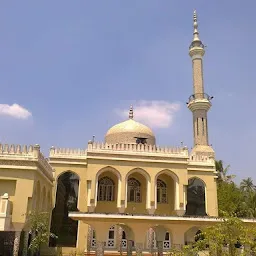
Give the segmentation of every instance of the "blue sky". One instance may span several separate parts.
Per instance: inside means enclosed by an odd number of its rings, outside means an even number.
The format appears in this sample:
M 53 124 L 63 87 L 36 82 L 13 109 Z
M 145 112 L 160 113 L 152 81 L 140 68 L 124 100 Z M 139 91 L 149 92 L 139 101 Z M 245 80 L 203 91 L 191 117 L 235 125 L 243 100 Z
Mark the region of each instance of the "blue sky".
M 146 0 L 134 1 L 106 0 L 92 1 L 78 0 L 32 1 L 2 1 L 0 7 L 0 81 L 1 89 L 0 98 L 1 110 L 9 113 L 0 115 L 0 139 L 2 143 L 27 144 L 39 143 L 47 156 L 50 146 L 85 148 L 88 142 L 95 134 L 97 141 L 102 141 L 108 128 L 124 119 L 119 115 L 131 104 L 135 104 L 135 118 L 142 115 L 140 111 L 143 106 L 150 106 L 150 118 L 144 122 L 152 124 L 159 145 L 177 146 L 182 140 L 188 147 L 192 147 L 192 115 L 186 107 L 187 98 L 192 94 L 192 76 L 191 61 L 188 55 L 188 47 L 192 38 L 192 22 L 193 10 L 197 8 L 200 37 L 207 46 L 204 62 L 204 71 L 205 91 L 214 96 L 213 106 L 208 116 L 210 142 L 216 151 L 217 158 L 231 165 L 231 172 L 241 179 L 250 176 L 256 181 L 255 152 L 256 138 L 255 97 L 256 91 L 255 52 L 256 30 L 255 1 L 246 1 L 242 4 L 239 0 L 213 1 L 194 1 Z M 153 106 L 162 107 L 163 125 L 153 125 L 158 115 Z

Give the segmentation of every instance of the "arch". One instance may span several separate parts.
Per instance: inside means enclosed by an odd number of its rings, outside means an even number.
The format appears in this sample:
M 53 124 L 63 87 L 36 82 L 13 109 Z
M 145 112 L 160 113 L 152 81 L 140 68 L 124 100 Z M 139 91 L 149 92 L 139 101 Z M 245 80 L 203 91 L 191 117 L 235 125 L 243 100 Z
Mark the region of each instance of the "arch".
M 141 174 L 149 183 L 151 180 L 151 178 L 148 172 L 141 168 L 135 168 L 131 170 L 126 174 L 125 181 L 127 183 L 129 176 L 133 174 L 133 173 L 137 173 Z
M 99 184 L 98 184 L 100 176 L 103 176 L 105 172 L 111 174 L 113 174 L 113 177 L 112 177 L 115 183 L 114 192 L 115 196 L 114 200 L 111 200 L 113 203 L 117 201 L 120 195 L 119 193 L 118 195 L 118 187 L 120 186 L 122 178 L 120 172 L 116 169 L 110 166 L 105 166 L 107 167 L 101 168 L 96 174 L 95 183 L 95 197 L 98 198 L 99 191 L 98 193 Z M 116 205 L 111 205 L 113 206 L 109 208 L 110 212 L 116 211 Z M 101 211 L 99 207 L 98 203 L 100 203 L 101 201 L 98 202 L 98 200 L 96 201 L 97 209 L 96 211 Z M 105 176 L 107 176 L 106 174 Z
M 58 235 L 57 246 L 72 247 L 76 245 L 78 225 L 78 221 L 72 220 L 74 219 L 69 218 L 68 213 L 71 211 L 77 211 L 79 187 L 80 180 L 79 175 L 75 172 L 67 170 L 69 171 L 65 171 L 58 175 L 57 179 L 56 188 L 56 199 L 55 206 L 52 212 L 51 232 Z
M 149 229 L 147 233 L 147 245 L 148 249 L 152 250 L 156 250 L 158 246 L 157 244 L 157 240 L 158 241 L 162 243 L 163 250 L 166 251 L 170 250 L 173 239 L 173 236 L 171 231 L 167 228 L 161 225 L 156 225 L 158 226 L 153 226 L 150 228 Z
M 103 176 L 105 177 L 100 178 L 98 182 L 98 189 L 97 200 L 100 201 L 114 201 L 115 199 L 115 183 L 112 179 L 107 176 Z
M 76 172 L 72 170 L 64 170 L 60 172 L 57 176 L 55 180 L 56 180 L 56 184 L 58 180 L 59 178 L 59 177 L 66 173 L 71 173 L 77 176 L 80 182 L 80 179 L 81 181 L 80 175 Z
M 185 215 L 205 216 L 207 215 L 206 212 L 206 186 L 205 182 L 201 179 L 195 176 L 196 177 L 192 177 L 188 180 L 187 193 L 187 200 L 186 211 Z
M 196 242 L 198 239 L 197 235 L 201 233 L 202 232 L 200 227 L 196 226 L 189 228 L 184 234 L 184 239 L 185 245 L 186 245 Z
M 167 174 L 167 175 L 172 177 L 174 181 L 178 182 L 179 184 L 179 178 L 176 173 L 175 173 L 169 169 L 165 169 L 161 171 L 156 174 L 155 179 L 155 185 L 157 182 L 158 177 L 162 174 Z
M 127 248 L 128 242 L 129 240 L 133 242 L 134 245 L 134 234 L 131 228 L 125 224 L 121 223 L 112 224 L 114 223 L 110 224 L 108 228 L 108 232 L 106 234 L 105 240 L 105 244 L 106 248 L 111 249 L 117 248 L 125 251 Z M 88 229 L 87 242 L 87 250 L 90 251 L 95 251 L 96 249 L 96 243 L 97 239 L 98 239 L 96 230 L 94 226 L 94 224 L 90 224 Z M 118 241 L 121 244 L 117 244 Z
M 107 171 L 109 171 L 116 175 L 118 179 L 120 179 L 121 181 L 122 177 L 119 171 L 113 167 L 109 166 L 105 166 L 107 167 L 104 167 L 98 171 L 96 175 L 96 180 L 95 178 L 96 182 L 97 182 L 100 175 Z

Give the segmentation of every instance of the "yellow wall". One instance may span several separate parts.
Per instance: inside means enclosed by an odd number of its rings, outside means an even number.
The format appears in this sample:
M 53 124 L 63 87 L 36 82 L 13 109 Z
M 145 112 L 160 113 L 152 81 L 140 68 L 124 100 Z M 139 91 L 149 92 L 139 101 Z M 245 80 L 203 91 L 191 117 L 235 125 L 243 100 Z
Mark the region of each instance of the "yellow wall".
M 40 194 L 43 195 L 43 190 L 47 194 L 52 194 L 52 185 L 51 181 L 41 174 L 41 170 L 33 170 L 15 169 L 17 168 L 9 169 L 0 169 L 0 190 L 1 195 L 5 193 L 9 193 L 9 199 L 11 203 L 12 217 L 12 223 L 16 229 L 22 229 L 24 225 L 26 218 L 27 213 L 32 210 L 36 210 L 38 208 L 33 207 L 36 201 L 38 206 L 42 200 L 39 201 L 37 196 L 39 193 L 36 194 L 34 190 L 35 184 L 40 184 L 41 189 Z M 51 202 L 45 200 L 45 208 L 39 208 L 37 210 L 42 210 L 49 211 Z

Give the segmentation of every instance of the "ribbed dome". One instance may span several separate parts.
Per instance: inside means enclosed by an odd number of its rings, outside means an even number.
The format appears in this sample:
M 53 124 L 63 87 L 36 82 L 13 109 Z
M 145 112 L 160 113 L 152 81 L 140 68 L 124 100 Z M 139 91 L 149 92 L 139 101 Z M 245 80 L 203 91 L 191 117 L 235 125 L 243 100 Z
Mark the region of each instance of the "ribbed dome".
M 133 144 L 137 143 L 137 138 L 141 138 L 146 139 L 146 143 L 150 145 L 155 145 L 155 137 L 151 129 L 148 127 L 140 123 L 133 120 L 133 110 L 131 107 L 129 114 L 129 120 L 120 123 L 115 125 L 109 129 L 105 136 L 105 142 L 112 144 L 120 143 Z

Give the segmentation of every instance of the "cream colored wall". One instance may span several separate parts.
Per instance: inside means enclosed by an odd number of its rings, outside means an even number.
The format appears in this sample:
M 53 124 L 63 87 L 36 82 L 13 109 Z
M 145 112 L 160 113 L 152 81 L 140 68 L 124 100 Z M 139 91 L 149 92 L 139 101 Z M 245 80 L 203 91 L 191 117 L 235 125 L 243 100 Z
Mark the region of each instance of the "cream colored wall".
M 47 196 L 47 193 L 51 194 L 52 190 L 52 185 L 50 181 L 45 177 L 41 175 L 36 173 L 36 170 L 12 169 L 0 169 L 0 190 L 2 195 L 6 191 L 9 195 L 9 199 L 11 203 L 12 223 L 14 229 L 22 229 L 24 225 L 26 218 L 26 214 L 33 209 L 34 211 L 34 202 L 38 202 L 39 205 L 41 201 L 39 201 L 34 190 L 36 183 L 39 182 L 42 188 L 39 194 L 43 194 L 43 187 Z M 45 200 L 45 208 L 38 208 L 39 211 L 46 210 L 50 207 Z

